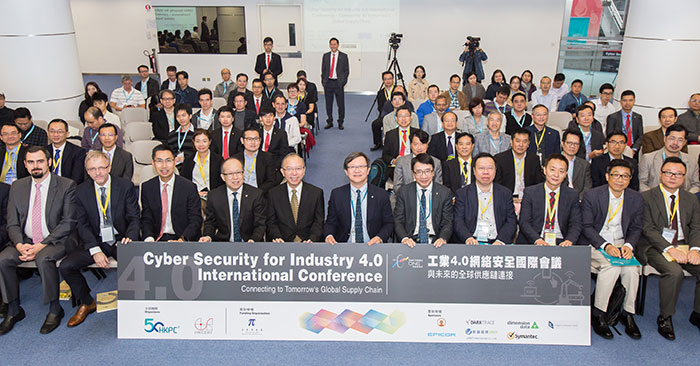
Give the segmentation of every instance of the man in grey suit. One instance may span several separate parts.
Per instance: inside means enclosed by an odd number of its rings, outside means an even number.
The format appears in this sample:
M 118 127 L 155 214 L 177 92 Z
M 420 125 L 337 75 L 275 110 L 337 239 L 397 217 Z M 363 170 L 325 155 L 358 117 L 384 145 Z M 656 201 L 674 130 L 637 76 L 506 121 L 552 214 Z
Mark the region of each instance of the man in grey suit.
M 641 148 L 643 140 L 643 122 L 641 114 L 631 111 L 635 103 L 635 93 L 631 90 L 626 90 L 621 93 L 620 103 L 621 109 L 619 112 L 613 113 L 607 116 L 606 131 L 606 135 L 614 131 L 622 131 L 628 138 L 628 145 L 634 150 L 636 155 Z
M 408 184 L 414 181 L 412 165 L 412 159 L 420 154 L 426 153 L 428 148 L 429 136 L 425 131 L 419 130 L 411 135 L 411 142 L 410 147 L 412 153 L 397 158 L 395 165 L 393 181 L 393 189 L 396 193 L 403 185 Z M 434 163 L 434 181 L 438 183 L 442 184 L 442 169 L 440 160 L 435 157 L 431 156 Z
M 659 287 L 660 313 L 657 319 L 658 332 L 668 340 L 676 339 L 671 318 L 675 314 L 676 304 L 684 277 L 683 269 L 692 274 L 696 279 L 693 311 L 689 319 L 690 323 L 700 328 L 700 205 L 696 197 L 682 188 L 684 177 L 688 172 L 684 163 L 679 157 L 668 157 L 657 173 L 661 175 L 661 184 L 643 193 L 644 202 L 644 213 L 643 236 L 640 242 L 640 251 L 646 254 L 646 258 L 640 258 L 644 264 L 645 260 L 660 273 Z
M 329 42 L 330 52 L 325 53 L 322 58 L 322 84 L 324 89 L 327 117 L 325 129 L 330 129 L 333 125 L 333 115 L 332 113 L 334 96 L 337 99 L 338 111 L 338 128 L 342 130 L 345 113 L 344 90 L 349 74 L 349 62 L 347 54 L 338 50 L 339 42 L 337 38 L 333 37 Z
M 421 124 L 421 129 L 431 135 L 435 134 L 442 131 L 442 118 L 445 113 L 449 111 L 447 97 L 443 95 L 441 95 L 436 98 L 435 103 L 435 111 L 431 113 L 424 116 L 422 126 Z
M 16 270 L 18 265 L 24 262 L 35 261 L 42 280 L 44 302 L 50 304 L 49 312 L 40 330 L 42 334 L 51 333 L 59 324 L 65 313 L 59 303 L 59 275 L 56 261 L 64 257 L 76 225 L 74 205 L 74 193 L 76 185 L 73 180 L 50 173 L 51 156 L 44 147 L 32 146 L 27 151 L 24 163 L 31 175 L 15 182 L 11 187 L 7 212 L 7 228 L 11 244 L 0 253 L 0 273 L 3 301 L 8 304 L 8 314 L 0 325 L 0 335 L 5 334 L 11 330 L 15 324 L 25 318 L 25 311 L 20 307 L 19 282 Z
M 687 170 L 684 181 L 683 188 L 691 193 L 696 193 L 700 191 L 700 181 L 698 164 L 695 160 L 690 158 L 688 154 L 681 152 L 687 141 L 687 130 L 682 126 L 678 124 L 674 124 L 666 129 L 664 140 L 664 148 L 641 156 L 639 167 L 639 175 L 640 191 L 643 192 L 659 185 L 659 172 L 664 160 L 670 157 L 678 157 L 683 161 L 686 166 Z
M 111 124 L 105 124 L 99 127 L 99 139 L 102 145 L 102 151 L 110 158 L 111 166 L 111 175 L 116 176 L 131 181 L 133 176 L 134 167 L 132 154 L 117 146 L 116 147 L 117 135 L 115 126 Z
M 394 229 L 401 243 L 413 248 L 417 243 L 424 244 L 431 244 L 438 248 L 447 242 L 452 235 L 453 227 L 453 194 L 448 188 L 438 183 L 434 183 L 434 158 L 424 153 L 415 156 L 411 161 L 412 172 L 415 181 L 404 186 L 396 192 L 396 203 L 394 211 Z
M 689 132 L 688 140 L 695 141 L 700 141 L 700 93 L 693 93 L 690 97 L 688 103 L 688 110 L 678 116 L 677 123 L 685 127 Z
M 592 179 L 590 165 L 585 159 L 576 156 L 583 139 L 583 135 L 577 130 L 570 129 L 563 132 L 562 143 L 562 153 L 569 161 L 567 176 L 563 183 L 579 192 L 579 199 L 583 199 L 583 193 L 592 187 Z

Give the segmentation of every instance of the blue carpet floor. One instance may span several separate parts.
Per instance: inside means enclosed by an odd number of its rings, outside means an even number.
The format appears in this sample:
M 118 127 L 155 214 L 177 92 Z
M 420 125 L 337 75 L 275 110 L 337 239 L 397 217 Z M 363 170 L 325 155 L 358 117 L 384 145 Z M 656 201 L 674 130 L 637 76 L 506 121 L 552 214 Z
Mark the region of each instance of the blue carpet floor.
M 391 365 L 417 364 L 430 365 L 464 365 L 468 364 L 491 365 L 632 365 L 651 364 L 696 365 L 700 332 L 687 321 L 692 307 L 694 281 L 688 278 L 684 283 L 678 305 L 678 313 L 674 320 L 677 340 L 672 342 L 666 340 L 656 333 L 655 319 L 658 313 L 658 277 L 649 277 L 645 316 L 636 317 L 643 336 L 641 340 L 635 341 L 625 335 L 617 336 L 610 342 L 592 334 L 592 347 L 407 343 L 224 341 L 150 341 L 116 340 L 116 311 L 90 315 L 84 324 L 72 329 L 66 327 L 65 322 L 50 335 L 40 335 L 39 330 L 48 308 L 41 303 L 41 287 L 38 275 L 22 282 L 21 302 L 28 315 L 11 333 L 0 337 L 0 365 L 77 365 L 166 365 L 171 364 L 220 365 L 323 365 L 368 364 Z M 348 95 L 346 103 L 348 107 L 344 132 L 335 128 L 322 131 L 308 162 L 307 181 L 324 188 L 327 200 L 331 189 L 346 182 L 341 160 L 351 151 L 368 151 L 371 144 L 371 130 L 364 118 L 372 101 L 372 97 Z M 116 270 L 110 270 L 106 279 L 99 281 L 87 274 L 94 293 L 116 289 Z M 68 318 L 74 313 L 69 302 L 62 302 Z M 325 122 L 325 112 L 321 112 L 321 120 Z M 379 156 L 377 152 L 371 155 L 372 160 Z M 324 111 L 322 101 L 320 110 Z

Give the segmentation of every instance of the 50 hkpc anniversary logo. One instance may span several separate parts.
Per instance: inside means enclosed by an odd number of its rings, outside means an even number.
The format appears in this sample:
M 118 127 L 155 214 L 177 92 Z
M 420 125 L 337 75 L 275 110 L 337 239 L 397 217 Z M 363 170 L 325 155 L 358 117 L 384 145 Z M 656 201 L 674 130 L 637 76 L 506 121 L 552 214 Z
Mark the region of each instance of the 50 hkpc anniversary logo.
M 145 326 L 144 331 L 147 333 L 170 334 L 177 334 L 180 329 L 180 325 L 174 326 L 166 326 L 162 321 L 157 321 L 153 318 L 145 318 L 144 323 Z

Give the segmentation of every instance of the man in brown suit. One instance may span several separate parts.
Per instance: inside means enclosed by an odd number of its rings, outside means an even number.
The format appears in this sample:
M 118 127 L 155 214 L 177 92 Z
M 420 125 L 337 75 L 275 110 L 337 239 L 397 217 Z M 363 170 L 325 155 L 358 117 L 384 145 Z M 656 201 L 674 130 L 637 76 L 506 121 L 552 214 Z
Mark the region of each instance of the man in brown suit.
M 461 77 L 457 74 L 453 74 L 450 78 L 450 88 L 446 91 L 440 94 L 446 96 L 450 110 L 454 110 L 458 109 L 463 110 L 468 110 L 468 105 L 469 103 L 465 94 L 461 91 L 459 89 L 461 81 Z
M 676 110 L 672 107 L 665 107 L 659 111 L 658 115 L 659 121 L 661 127 L 659 129 L 648 132 L 643 135 L 642 152 L 645 154 L 658 150 L 664 147 L 664 140 L 666 129 L 675 124 L 678 118 Z M 687 145 L 682 147 L 682 152 L 687 153 Z

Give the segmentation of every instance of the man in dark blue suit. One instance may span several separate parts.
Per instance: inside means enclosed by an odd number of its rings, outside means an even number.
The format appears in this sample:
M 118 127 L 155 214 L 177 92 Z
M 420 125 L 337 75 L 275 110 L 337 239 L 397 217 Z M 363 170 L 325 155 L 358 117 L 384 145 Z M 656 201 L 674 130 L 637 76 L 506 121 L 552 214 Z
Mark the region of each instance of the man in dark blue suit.
M 69 134 L 67 121 L 59 118 L 51 121 L 48 126 L 48 133 L 50 144 L 46 147 L 52 157 L 51 173 L 72 179 L 76 184 L 80 184 L 84 179 L 85 174 L 84 165 L 86 151 L 80 147 L 68 142 L 67 138 Z
M 506 187 L 493 183 L 496 173 L 496 165 L 494 157 L 487 153 L 480 153 L 473 158 L 473 167 L 475 178 L 475 182 L 456 191 L 454 226 L 455 236 L 458 242 L 474 245 L 484 242 L 500 245 L 512 243 L 517 227 L 517 220 L 514 209 L 511 191 Z
M 581 214 L 580 210 L 578 192 L 566 186 L 561 185 L 568 172 L 568 161 L 562 154 L 553 154 L 546 158 L 544 169 L 546 181 L 542 183 L 525 188 L 520 214 L 520 232 L 515 243 L 522 244 L 551 245 L 570 246 L 577 243 L 581 232 Z
M 10 186 L 10 185 L 4 183 L 0 183 L 0 251 L 2 251 L 7 244 L 9 240 L 7 229 L 7 222 L 6 218 L 7 214 L 7 208 Z M 7 315 L 8 305 L 1 300 L 2 296 L 0 291 L 0 317 L 4 318 Z
M 581 241 L 592 245 L 591 266 L 598 270 L 597 280 L 592 311 L 592 323 L 594 331 L 602 337 L 609 339 L 614 337 L 604 316 L 616 282 L 619 277 L 626 291 L 621 322 L 625 327 L 625 331 L 631 338 L 639 339 L 641 334 L 633 318 L 641 268 L 640 266 L 613 266 L 600 250 L 605 251 L 609 256 L 627 259 L 632 259 L 643 229 L 644 201 L 642 195 L 629 187 L 633 174 L 633 166 L 628 160 L 614 159 L 608 164 L 606 177 L 608 184 L 594 188 L 586 192 L 582 203 L 583 231 Z
M 97 306 L 90 294 L 90 289 L 81 272 L 84 268 L 94 263 L 105 269 L 109 268 L 110 262 L 108 257 L 117 257 L 117 243 L 126 244 L 133 240 L 139 240 L 139 212 L 137 191 L 130 181 L 117 177 L 111 177 L 109 158 L 101 151 L 90 151 L 85 158 L 86 169 L 91 179 L 79 185 L 75 192 L 78 230 L 83 247 L 74 251 L 62 261 L 59 270 L 70 287 L 73 295 L 82 304 L 67 323 L 68 327 L 73 327 L 82 323 L 88 315 L 96 310 Z
M 534 106 L 532 111 L 533 117 L 533 124 L 525 128 L 531 131 L 531 133 L 528 151 L 531 152 L 536 153 L 540 159 L 540 163 L 544 164 L 545 158 L 555 153 L 561 153 L 560 138 L 559 132 L 552 128 L 546 126 L 549 115 L 549 111 L 547 107 L 539 103 L 538 105 Z
M 343 166 L 350 183 L 333 189 L 328 205 L 328 213 L 324 228 L 325 241 L 330 244 L 340 242 L 367 243 L 371 245 L 388 241 L 394 227 L 394 221 L 388 192 L 367 182 L 370 169 L 370 161 L 368 156 L 360 152 L 353 152 L 344 161 Z

